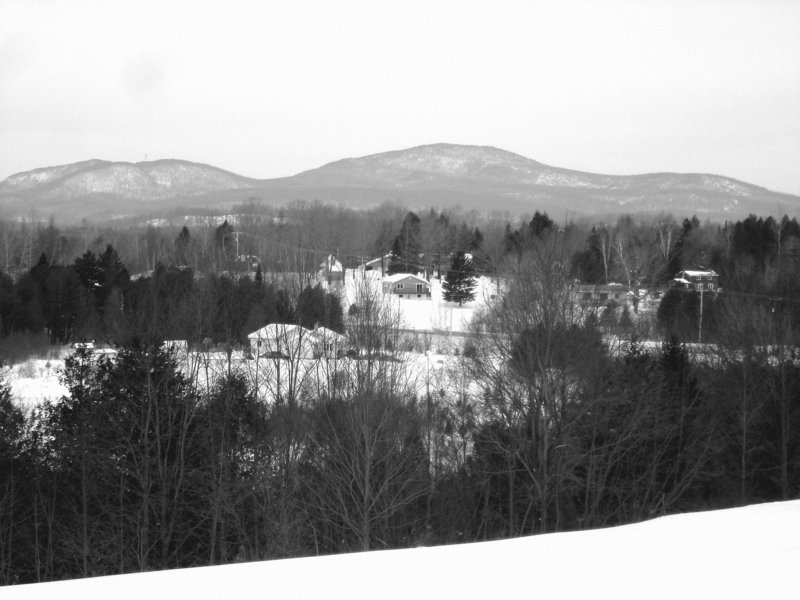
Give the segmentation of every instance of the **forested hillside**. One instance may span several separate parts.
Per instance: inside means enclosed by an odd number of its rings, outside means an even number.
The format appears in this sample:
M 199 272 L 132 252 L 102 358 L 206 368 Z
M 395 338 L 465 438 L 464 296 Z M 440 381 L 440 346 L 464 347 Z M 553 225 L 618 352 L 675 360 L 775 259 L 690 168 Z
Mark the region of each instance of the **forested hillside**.
M 5 268 L 0 278 L 1 359 L 7 363 L 51 344 L 91 340 L 117 349 L 115 357 L 77 348 L 66 361 L 62 380 L 70 393 L 25 414 L 3 384 L 0 392 L 0 583 L 7 584 L 261 559 L 484 540 L 629 523 L 658 515 L 800 497 L 800 289 L 800 228 L 795 220 L 750 218 L 725 224 L 626 217 L 611 223 L 557 223 L 541 212 L 523 220 L 455 212 L 414 213 L 397 206 L 359 213 L 323 205 L 293 205 L 279 213 L 251 210 L 208 225 L 163 224 L 142 229 L 59 228 L 57 224 L 2 223 L 0 247 Z M 385 269 L 454 280 L 468 268 L 499 283 L 456 350 L 442 360 L 447 376 L 413 373 L 398 321 L 379 288 L 363 285 L 348 307 L 320 264 L 333 253 L 349 271 L 376 257 L 385 257 Z M 300 357 L 275 352 L 263 356 L 283 378 L 300 378 L 299 361 L 309 361 L 320 375 L 313 386 L 299 381 L 268 401 L 260 391 L 258 366 L 246 372 L 231 363 L 209 389 L 183 368 L 181 356 L 164 340 L 187 340 L 186 351 L 200 364 L 214 352 L 248 351 L 246 335 L 269 322 L 327 327 L 347 337 L 347 351 Z M 620 283 L 627 291 L 663 290 L 663 299 L 645 336 L 645 317 L 630 310 L 624 327 L 615 306 L 576 303 L 575 286 Z M 722 292 L 701 294 L 669 286 L 678 271 L 697 266 L 717 270 Z M 704 322 L 702 354 L 694 353 L 697 319 Z

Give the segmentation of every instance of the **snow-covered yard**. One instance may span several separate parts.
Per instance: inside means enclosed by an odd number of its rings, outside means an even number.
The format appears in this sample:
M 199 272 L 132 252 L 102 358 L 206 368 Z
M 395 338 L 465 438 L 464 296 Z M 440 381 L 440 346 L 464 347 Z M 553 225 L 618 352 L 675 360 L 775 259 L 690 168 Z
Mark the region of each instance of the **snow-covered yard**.
M 462 332 L 468 331 L 469 325 L 476 311 L 485 305 L 496 293 L 495 283 L 486 277 L 478 277 L 475 289 L 475 300 L 459 307 L 457 303 L 445 302 L 442 293 L 442 281 L 431 278 L 431 299 L 420 299 L 400 298 L 396 295 L 379 293 L 388 302 L 399 311 L 401 318 L 401 327 L 408 329 Z M 378 271 L 369 271 L 365 273 L 357 271 L 348 271 L 345 282 L 344 307 L 345 313 L 351 303 L 357 303 L 357 288 L 364 283 L 373 286 L 377 290 L 381 290 L 381 277 Z
M 486 599 L 490 598 L 643 599 L 718 599 L 797 598 L 797 566 L 800 562 L 800 500 L 665 517 L 637 524 L 601 530 L 545 535 L 492 542 L 261 562 L 117 576 L 1 588 L 4 600 L 51 600 L 55 598 L 103 599 L 188 598 L 195 600 L 228 598 L 365 599 Z

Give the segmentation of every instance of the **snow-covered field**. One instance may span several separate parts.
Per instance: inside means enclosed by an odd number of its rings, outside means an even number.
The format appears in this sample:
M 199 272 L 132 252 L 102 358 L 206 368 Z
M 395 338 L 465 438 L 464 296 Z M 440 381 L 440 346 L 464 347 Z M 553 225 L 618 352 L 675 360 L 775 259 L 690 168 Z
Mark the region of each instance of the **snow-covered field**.
M 724 510 L 665 517 L 634 525 L 591 531 L 555 534 L 493 542 L 274 561 L 117 576 L 1 588 L 0 595 L 5 600 L 69 598 L 100 599 L 188 598 L 198 600 L 282 598 L 305 599 L 449 599 L 531 598 L 556 599 L 724 599 L 797 598 L 800 585 L 797 577 L 800 553 L 800 500 Z

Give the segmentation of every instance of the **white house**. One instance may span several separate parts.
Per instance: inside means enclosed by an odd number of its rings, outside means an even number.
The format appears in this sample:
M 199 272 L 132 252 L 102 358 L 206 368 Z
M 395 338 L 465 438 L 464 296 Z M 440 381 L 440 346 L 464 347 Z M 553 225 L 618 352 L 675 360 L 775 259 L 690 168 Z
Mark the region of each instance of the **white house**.
M 299 325 L 287 324 L 269 324 L 248 335 L 250 349 L 252 356 L 269 357 L 281 357 L 294 359 L 298 358 L 307 359 L 324 356 L 329 357 L 335 357 L 344 353 L 348 347 L 348 340 L 345 336 L 325 327 L 317 327 L 312 331 Z
M 714 270 L 684 270 L 679 272 L 673 280 L 673 284 L 684 289 L 693 289 L 699 291 L 708 291 L 713 292 L 719 290 L 719 276 Z
M 313 352 L 315 356 L 336 357 L 340 356 L 346 352 L 349 346 L 349 341 L 347 337 L 331 329 L 320 326 L 311 331 Z
M 341 262 L 337 260 L 333 254 L 330 254 L 319 266 L 319 275 L 321 279 L 329 284 L 338 283 L 343 283 L 345 274 Z
M 252 356 L 263 356 L 295 358 L 309 358 L 313 357 L 316 339 L 310 330 L 298 325 L 273 323 L 265 326 L 247 335 Z

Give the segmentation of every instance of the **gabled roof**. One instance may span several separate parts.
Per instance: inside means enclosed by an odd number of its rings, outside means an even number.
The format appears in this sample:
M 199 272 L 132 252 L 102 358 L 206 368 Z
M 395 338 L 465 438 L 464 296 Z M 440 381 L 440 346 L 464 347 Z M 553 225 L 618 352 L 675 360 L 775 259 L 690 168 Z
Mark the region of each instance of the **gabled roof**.
M 247 339 L 255 339 L 259 338 L 264 339 L 275 339 L 282 336 L 304 334 L 308 334 L 312 332 L 299 325 L 279 323 L 271 323 L 249 334 Z
M 682 273 L 689 277 L 713 276 L 717 276 L 716 272 L 712 270 L 684 270 L 679 273 Z
M 385 277 L 384 277 L 383 281 L 390 283 L 395 283 L 404 280 L 408 278 L 412 278 L 417 280 L 428 285 L 428 281 L 423 278 L 413 274 L 407 273 L 399 273 Z

